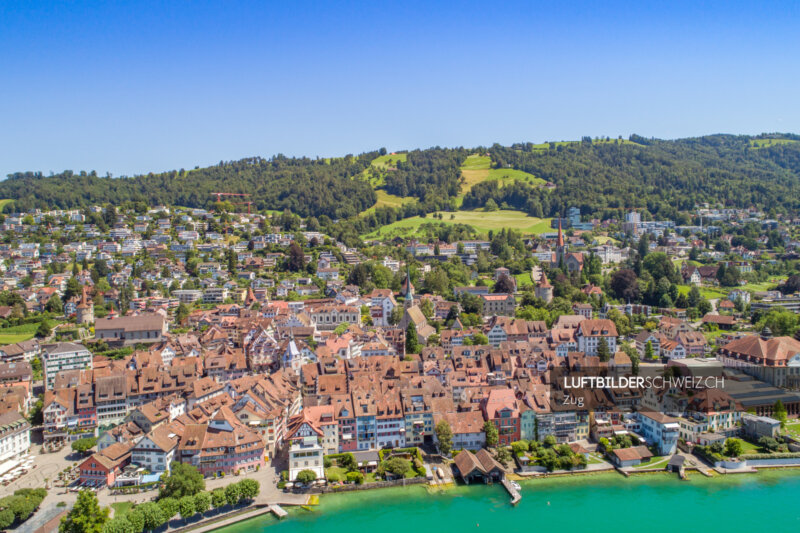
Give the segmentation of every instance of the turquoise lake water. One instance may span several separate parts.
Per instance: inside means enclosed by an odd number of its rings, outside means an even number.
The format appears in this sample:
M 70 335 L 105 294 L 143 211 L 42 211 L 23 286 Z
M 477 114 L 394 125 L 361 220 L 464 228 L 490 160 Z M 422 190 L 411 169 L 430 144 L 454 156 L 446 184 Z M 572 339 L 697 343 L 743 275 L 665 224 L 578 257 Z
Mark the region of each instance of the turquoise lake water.
M 680 481 L 675 476 L 663 474 L 638 476 L 626 479 L 616 474 L 522 481 L 522 501 L 515 507 L 510 507 L 508 494 L 499 486 L 462 486 L 440 491 L 431 491 L 419 486 L 322 496 L 314 511 L 292 510 L 290 516 L 280 521 L 271 517 L 258 517 L 218 531 L 225 533 L 261 532 L 280 533 L 298 532 L 355 533 L 378 531 L 382 533 L 415 533 L 460 531 L 541 531 L 552 533 L 607 531 L 612 533 L 631 532 L 653 533 L 702 531 L 723 532 L 800 531 L 800 471 L 785 470 L 749 475 L 742 474 L 711 478 L 693 474 L 689 481 Z

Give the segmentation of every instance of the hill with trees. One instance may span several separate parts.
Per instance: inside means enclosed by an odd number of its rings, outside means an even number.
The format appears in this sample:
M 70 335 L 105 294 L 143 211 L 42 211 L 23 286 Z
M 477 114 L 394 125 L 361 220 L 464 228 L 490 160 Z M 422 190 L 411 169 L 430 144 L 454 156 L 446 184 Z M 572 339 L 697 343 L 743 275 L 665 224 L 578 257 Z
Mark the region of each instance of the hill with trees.
M 479 208 L 489 205 L 521 210 L 535 217 L 559 216 L 569 206 L 578 206 L 584 214 L 602 218 L 617 216 L 629 208 L 641 209 L 644 216 L 689 221 L 686 212 L 702 201 L 727 207 L 760 207 L 774 213 L 800 209 L 800 136 L 785 133 L 756 136 L 715 135 L 677 140 L 648 139 L 633 134 L 629 139 L 585 139 L 575 142 L 529 143 L 473 149 L 437 147 L 411 151 L 391 160 L 392 166 L 385 165 L 379 177 L 371 162 L 386 156 L 386 150 L 329 159 L 291 158 L 280 155 L 268 159 L 257 157 L 221 163 L 209 167 L 117 178 L 99 176 L 94 172 L 64 172 L 49 176 L 31 172 L 14 173 L 0 184 L 0 198 L 14 199 L 14 209 L 45 208 L 77 208 L 106 203 L 144 202 L 148 205 L 167 204 L 191 207 L 210 207 L 213 203 L 212 192 L 249 193 L 256 209 L 287 210 L 304 217 L 324 215 L 334 219 L 348 219 L 347 233 L 364 234 L 401 219 L 438 211 Z M 466 184 L 461 168 L 470 154 L 489 154 L 492 169 L 507 169 L 538 180 L 492 179 Z M 377 205 L 376 189 L 410 201 L 397 206 Z M 556 187 L 542 187 L 539 177 Z

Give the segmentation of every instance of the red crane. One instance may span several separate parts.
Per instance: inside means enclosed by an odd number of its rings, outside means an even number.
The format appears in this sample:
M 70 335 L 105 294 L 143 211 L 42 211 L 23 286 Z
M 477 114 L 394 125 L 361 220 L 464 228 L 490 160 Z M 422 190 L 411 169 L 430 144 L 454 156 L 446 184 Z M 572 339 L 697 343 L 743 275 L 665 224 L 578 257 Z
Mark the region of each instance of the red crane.
M 241 193 L 213 192 L 211 193 L 211 195 L 217 197 L 217 202 L 221 202 L 223 196 L 228 197 L 238 197 L 249 198 L 251 194 Z M 251 209 L 252 201 L 244 201 L 230 202 L 237 205 L 247 205 L 249 215 L 251 213 Z

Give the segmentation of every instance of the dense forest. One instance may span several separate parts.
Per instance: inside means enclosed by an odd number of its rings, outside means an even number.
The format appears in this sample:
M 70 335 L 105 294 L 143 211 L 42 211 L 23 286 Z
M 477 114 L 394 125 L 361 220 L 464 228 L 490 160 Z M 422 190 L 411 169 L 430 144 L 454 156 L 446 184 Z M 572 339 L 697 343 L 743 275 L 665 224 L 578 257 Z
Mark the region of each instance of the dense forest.
M 255 209 L 289 210 L 303 216 L 327 215 L 332 218 L 352 217 L 376 203 L 375 191 L 367 183 L 353 178 L 362 172 L 379 153 L 373 152 L 356 157 L 350 156 L 326 160 L 277 156 L 270 159 L 252 158 L 229 162 L 221 162 L 217 165 L 188 171 L 183 170 L 125 178 L 100 177 L 93 173 L 74 174 L 69 171 L 46 177 L 31 172 L 14 174 L 0 184 L 0 198 L 14 198 L 16 209 L 41 208 L 64 208 L 83 207 L 95 204 L 145 201 L 148 205 L 166 204 L 193 207 L 207 207 L 216 199 L 209 193 L 216 192 L 249 193 Z
M 387 173 L 384 187 L 388 193 L 403 197 L 411 196 L 417 198 L 430 211 L 447 208 L 451 206 L 450 200 L 459 194 L 461 173 L 460 168 L 465 159 L 472 151 L 461 148 L 455 149 L 444 149 L 438 147 L 425 150 L 417 150 L 409 152 L 405 162 L 399 160 L 394 171 Z
M 565 211 L 567 206 L 578 206 L 584 214 L 612 216 L 627 208 L 643 208 L 652 216 L 675 219 L 680 211 L 687 211 L 702 202 L 740 208 L 756 206 L 777 212 L 796 211 L 800 206 L 800 143 L 796 137 L 783 135 L 784 143 L 764 139 L 760 142 L 748 136 L 715 135 L 668 141 L 631 136 L 630 142 L 615 141 L 593 142 L 589 139 L 569 144 L 553 143 L 546 149 L 528 143 L 506 147 L 495 145 L 490 150 L 494 166 L 523 170 L 553 183 L 557 186 L 553 191 L 521 183 L 502 187 L 495 182 L 483 182 L 473 187 L 464 199 L 464 208 L 483 206 L 491 197 L 497 203 L 524 210 L 535 216 L 554 216 Z
M 618 216 L 624 209 L 641 208 L 645 217 L 674 218 L 702 201 L 729 207 L 758 206 L 773 212 L 794 212 L 800 207 L 800 135 L 772 134 L 757 137 L 718 135 L 669 141 L 632 136 L 627 141 L 605 139 L 601 142 L 588 138 L 574 143 L 495 145 L 489 149 L 435 148 L 412 151 L 386 175 L 382 187 L 390 194 L 417 199 L 398 208 L 380 207 L 358 218 L 352 218 L 375 204 L 377 197 L 364 172 L 384 150 L 330 159 L 290 158 L 279 155 L 269 159 L 255 157 L 187 171 L 182 170 L 120 178 L 102 177 L 94 173 L 65 171 L 52 177 L 30 172 L 14 174 L 0 184 L 0 198 L 15 199 L 15 209 L 83 207 L 94 204 L 143 201 L 150 205 L 163 203 L 191 207 L 206 207 L 212 204 L 211 191 L 250 193 L 256 209 L 290 210 L 302 216 L 326 216 L 333 219 L 351 219 L 352 231 L 363 232 L 401 218 L 442 210 L 453 210 L 463 183 L 459 169 L 468 155 L 476 151 L 489 153 L 494 168 L 510 168 L 525 171 L 555 184 L 555 190 L 519 181 L 486 181 L 475 184 L 463 198 L 463 209 L 483 207 L 490 198 L 499 206 L 524 210 L 534 216 L 556 216 L 570 206 L 578 206 L 583 214 L 604 217 Z

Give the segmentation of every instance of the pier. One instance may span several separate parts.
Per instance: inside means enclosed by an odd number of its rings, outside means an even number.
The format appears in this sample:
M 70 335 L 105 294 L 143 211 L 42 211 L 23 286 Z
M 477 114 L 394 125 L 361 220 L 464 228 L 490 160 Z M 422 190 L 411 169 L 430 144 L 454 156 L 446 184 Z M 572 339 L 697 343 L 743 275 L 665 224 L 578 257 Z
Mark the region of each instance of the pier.
M 270 504 L 268 507 L 269 511 L 273 513 L 276 517 L 280 519 L 284 518 L 288 516 L 288 512 L 283 509 L 277 504 Z
M 515 505 L 521 500 L 521 496 L 519 492 L 513 486 L 509 480 L 504 477 L 501 482 L 503 486 L 511 496 L 511 504 Z

